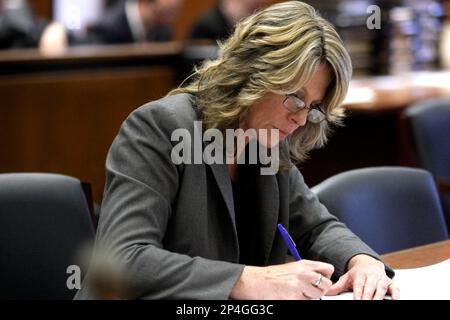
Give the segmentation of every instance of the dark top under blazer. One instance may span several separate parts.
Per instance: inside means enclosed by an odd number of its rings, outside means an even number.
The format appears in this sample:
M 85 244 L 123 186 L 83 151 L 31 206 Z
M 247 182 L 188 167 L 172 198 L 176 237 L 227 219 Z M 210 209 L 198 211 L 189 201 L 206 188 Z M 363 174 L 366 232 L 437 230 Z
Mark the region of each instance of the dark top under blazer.
M 177 128 L 187 128 L 193 137 L 194 121 L 199 119 L 193 95 L 179 94 L 147 104 L 136 110 L 126 119 L 112 145 L 106 161 L 106 181 L 97 234 L 97 243 L 106 244 L 125 257 L 130 277 L 128 281 L 134 297 L 154 299 L 228 299 L 230 292 L 243 271 L 244 265 L 239 264 L 239 249 L 235 221 L 232 187 L 227 164 L 174 165 L 171 159 L 171 150 L 178 142 L 171 142 L 171 134 Z M 266 265 L 285 263 L 287 256 L 286 245 L 276 231 L 277 223 L 282 223 L 291 233 L 303 258 L 327 262 L 335 265 L 335 276 L 343 275 L 349 258 L 361 252 L 377 257 L 375 253 L 332 215 L 324 207 L 306 185 L 298 169 L 294 167 L 271 176 L 259 176 L 255 192 L 259 203 L 261 221 L 255 221 L 255 225 L 260 226 L 261 242 L 256 250 L 261 250 Z M 84 284 L 76 298 L 93 298 L 93 292 Z M 287 145 L 284 141 L 280 149 L 286 155 Z

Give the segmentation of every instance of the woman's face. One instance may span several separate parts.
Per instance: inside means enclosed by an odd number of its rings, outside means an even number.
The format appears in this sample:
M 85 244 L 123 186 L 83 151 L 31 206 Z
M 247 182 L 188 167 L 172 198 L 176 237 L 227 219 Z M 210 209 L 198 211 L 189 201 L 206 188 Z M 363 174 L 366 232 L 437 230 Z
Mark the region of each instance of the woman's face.
M 308 108 L 311 103 L 320 103 L 325 98 L 326 92 L 331 80 L 331 73 L 327 65 L 321 63 L 310 80 L 297 94 L 300 97 L 304 98 L 305 108 L 295 113 L 288 111 L 283 105 L 286 96 L 272 93 L 267 93 L 249 109 L 245 122 L 241 124 L 242 129 L 255 129 L 258 134 L 258 141 L 262 144 L 269 148 L 276 145 L 290 135 L 298 128 L 305 125 L 307 120 Z M 271 138 L 270 129 L 279 129 L 279 138 Z M 260 134 L 259 129 L 267 129 L 267 134 Z

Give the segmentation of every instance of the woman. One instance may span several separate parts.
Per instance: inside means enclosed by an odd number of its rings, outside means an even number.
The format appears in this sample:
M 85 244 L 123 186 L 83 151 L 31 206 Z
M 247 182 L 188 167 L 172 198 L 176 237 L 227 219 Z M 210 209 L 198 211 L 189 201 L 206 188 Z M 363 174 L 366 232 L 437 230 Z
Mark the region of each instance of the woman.
M 353 290 L 356 299 L 382 299 L 387 292 L 398 299 L 398 291 L 386 273 L 393 277 L 393 272 L 378 260 L 378 256 L 326 210 L 304 183 L 302 176 L 289 157 L 298 162 L 305 158 L 309 150 L 324 143 L 331 124 L 338 124 L 344 115 L 340 105 L 346 93 L 351 74 L 351 63 L 340 39 L 330 24 L 316 14 L 312 7 L 296 0 L 271 6 L 238 24 L 234 33 L 224 44 L 219 58 L 203 65 L 196 73 L 189 86 L 172 91 L 168 97 L 148 104 L 134 111 L 124 123 L 110 150 L 106 163 L 107 179 L 98 228 L 97 244 L 108 247 L 119 256 L 127 272 L 126 295 L 131 298 L 222 299 L 315 299 L 327 294 L 337 294 L 345 290 Z M 179 141 L 172 134 L 181 128 L 193 137 L 211 129 L 224 133 L 230 129 L 255 130 L 259 148 L 268 148 L 274 154 L 279 149 L 280 168 L 273 174 L 262 174 L 263 163 L 236 165 L 236 161 L 216 162 L 175 162 L 173 149 L 179 150 Z M 279 222 L 289 230 L 304 260 L 286 263 L 287 247 L 276 230 Z M 238 149 L 231 152 L 231 158 L 236 159 L 249 152 L 251 134 L 244 145 L 230 143 Z M 184 161 L 197 156 L 199 147 L 195 145 L 179 153 Z M 92 297 L 94 291 L 84 284 L 77 298 Z M 204 137 L 202 153 L 213 141 Z

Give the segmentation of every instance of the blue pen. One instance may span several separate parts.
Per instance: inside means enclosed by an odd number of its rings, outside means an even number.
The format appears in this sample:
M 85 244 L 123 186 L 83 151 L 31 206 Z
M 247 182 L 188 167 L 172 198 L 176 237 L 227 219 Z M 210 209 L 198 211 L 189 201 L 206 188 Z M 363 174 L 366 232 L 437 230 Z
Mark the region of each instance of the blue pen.
M 278 229 L 291 254 L 296 261 L 302 260 L 301 259 L 301 257 L 296 247 L 296 245 L 292 238 L 284 227 L 280 224 L 277 225 Z

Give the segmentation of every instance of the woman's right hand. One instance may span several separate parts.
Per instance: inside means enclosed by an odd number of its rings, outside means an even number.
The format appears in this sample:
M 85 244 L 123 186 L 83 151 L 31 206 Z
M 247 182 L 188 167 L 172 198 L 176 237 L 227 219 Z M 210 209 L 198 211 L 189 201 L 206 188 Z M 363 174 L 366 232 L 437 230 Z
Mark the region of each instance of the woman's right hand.
M 236 283 L 230 295 L 231 299 L 272 299 L 276 300 L 287 299 L 318 299 L 324 295 L 332 285 L 331 276 L 334 271 L 334 267 L 330 264 L 308 260 L 302 260 L 300 261 L 277 265 L 262 267 L 246 266 L 243 271 L 240 278 Z M 320 279 L 321 277 L 320 285 L 316 287 L 314 284 Z

